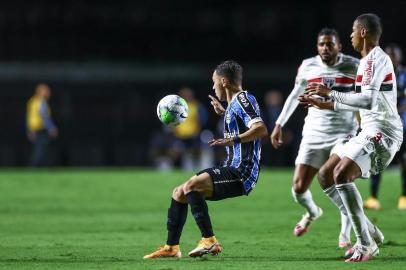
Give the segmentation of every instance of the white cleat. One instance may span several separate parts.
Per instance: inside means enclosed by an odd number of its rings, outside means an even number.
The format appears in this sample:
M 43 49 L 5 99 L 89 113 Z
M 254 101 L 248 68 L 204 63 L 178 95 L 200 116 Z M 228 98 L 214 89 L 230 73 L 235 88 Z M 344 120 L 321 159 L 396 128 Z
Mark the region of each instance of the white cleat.
M 353 253 L 351 257 L 345 260 L 345 262 L 362 262 L 367 261 L 371 259 L 379 254 L 379 249 L 377 245 L 373 240 L 371 246 L 363 246 L 359 244 L 354 245 L 353 249 Z
M 321 208 L 319 206 L 318 209 L 318 215 L 311 217 L 309 213 L 306 213 L 302 218 L 297 224 L 294 229 L 293 234 L 298 237 L 301 236 L 307 232 L 309 227 L 311 223 L 317 219 L 322 216 L 323 212 Z
M 374 225 L 374 232 L 370 232 L 370 234 L 372 238 L 376 244 L 378 246 L 379 246 L 383 245 L 384 241 L 384 237 L 383 233 L 379 230 L 377 226 Z M 355 250 L 354 251 L 355 244 L 354 247 L 348 249 L 345 253 L 344 258 L 348 259 L 348 258 L 352 257 L 353 254 Z

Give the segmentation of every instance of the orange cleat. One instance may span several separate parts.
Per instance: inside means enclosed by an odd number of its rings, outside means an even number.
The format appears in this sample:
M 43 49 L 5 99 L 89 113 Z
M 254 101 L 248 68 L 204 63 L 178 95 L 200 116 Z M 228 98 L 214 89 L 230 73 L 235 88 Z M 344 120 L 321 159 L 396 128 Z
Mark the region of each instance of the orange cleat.
M 200 257 L 204 255 L 209 253 L 213 255 L 216 255 L 222 251 L 222 249 L 215 236 L 211 236 L 213 237 L 206 238 L 202 238 L 199 242 L 197 247 L 191 251 L 189 252 L 189 256 L 192 257 Z
M 364 206 L 365 209 L 376 210 L 380 210 L 381 208 L 381 206 L 379 200 L 373 197 L 370 197 L 365 201 Z
M 398 209 L 401 210 L 406 210 L 406 196 L 401 196 L 399 199 L 398 205 Z
M 146 259 L 163 258 L 167 258 L 171 257 L 176 258 L 181 258 L 181 253 L 179 245 L 172 245 L 174 246 L 167 245 L 163 245 L 165 246 L 160 246 L 156 251 L 150 254 L 144 256 L 143 258 Z

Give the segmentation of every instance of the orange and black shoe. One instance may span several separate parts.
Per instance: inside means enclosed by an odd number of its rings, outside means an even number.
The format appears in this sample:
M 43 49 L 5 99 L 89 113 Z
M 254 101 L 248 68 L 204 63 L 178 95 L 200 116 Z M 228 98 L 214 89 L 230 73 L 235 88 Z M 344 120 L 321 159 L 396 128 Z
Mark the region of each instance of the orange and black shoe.
M 160 246 L 156 251 L 143 257 L 145 259 L 164 258 L 171 258 L 169 257 L 177 258 L 181 258 L 181 253 L 179 245 L 163 245 L 165 246 Z
M 221 253 L 222 249 L 215 236 L 214 236 L 207 238 L 203 238 L 198 242 L 198 246 L 194 249 L 187 254 L 191 257 L 200 257 L 206 254 L 216 255 L 220 253 Z

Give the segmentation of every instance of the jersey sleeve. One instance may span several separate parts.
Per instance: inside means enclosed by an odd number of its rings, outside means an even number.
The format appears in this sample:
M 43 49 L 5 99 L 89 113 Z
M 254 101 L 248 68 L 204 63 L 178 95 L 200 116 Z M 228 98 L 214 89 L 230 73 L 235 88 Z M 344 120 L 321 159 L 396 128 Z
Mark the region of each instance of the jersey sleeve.
M 307 81 L 305 77 L 305 73 L 306 65 L 303 61 L 302 64 L 299 66 L 295 80 L 295 87 L 298 86 L 306 87 L 305 86 L 307 85 Z
M 245 92 L 242 92 L 238 94 L 236 98 L 238 103 L 234 108 L 235 113 L 242 119 L 245 125 L 249 128 L 255 123 L 257 122 L 261 122 L 263 121 L 261 117 L 260 112 L 259 106 L 255 98 L 251 95 L 249 95 Z
M 307 81 L 305 78 L 304 73 L 304 69 L 305 65 L 302 63 L 298 70 L 297 77 L 296 75 L 295 83 L 294 87 L 285 102 L 282 110 L 275 124 L 279 124 L 283 127 L 287 122 L 299 104 L 298 97 L 302 94 L 303 94 L 307 85 Z
M 364 90 L 374 90 L 379 91 L 380 88 L 383 81 L 384 81 L 385 77 L 388 72 L 387 64 L 388 64 L 386 57 L 379 57 L 375 59 L 368 59 L 365 65 L 362 76 L 361 89 Z

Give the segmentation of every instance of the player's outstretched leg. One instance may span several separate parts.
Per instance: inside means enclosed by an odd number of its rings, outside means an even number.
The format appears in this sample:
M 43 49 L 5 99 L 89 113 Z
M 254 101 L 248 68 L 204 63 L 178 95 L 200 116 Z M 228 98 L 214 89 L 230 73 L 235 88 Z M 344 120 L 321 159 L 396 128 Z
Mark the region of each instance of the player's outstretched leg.
M 186 195 L 187 201 L 190 205 L 192 214 L 201 232 L 202 238 L 199 242 L 196 248 L 189 252 L 189 257 L 200 257 L 206 254 L 210 254 L 215 255 L 221 252 L 222 248 L 214 235 L 206 201 L 205 202 L 205 197 L 210 197 L 213 192 L 213 184 L 209 174 L 207 173 L 203 173 L 193 177 L 184 185 L 184 192 Z
M 188 206 L 186 202 L 186 198 L 183 192 L 183 186 L 180 186 L 174 189 L 170 207 L 168 210 L 167 223 L 167 231 L 168 229 L 167 241 L 165 245 L 159 247 L 156 251 L 151 253 L 144 256 L 144 259 L 165 258 L 170 257 L 179 258 L 181 257 L 181 253 L 179 245 L 179 242 L 183 227 L 186 221 L 187 216 L 187 212 Z
M 300 204 L 307 211 L 300 221 L 296 225 L 293 232 L 295 236 L 301 236 L 307 232 L 310 224 L 321 216 L 323 212 L 321 208 L 316 205 L 312 197 L 309 187 L 311 183 L 313 178 L 317 172 L 317 169 L 307 165 L 302 164 L 298 164 L 295 169 L 295 173 L 293 181 L 292 194 L 294 201 Z

